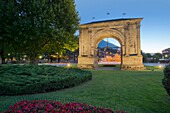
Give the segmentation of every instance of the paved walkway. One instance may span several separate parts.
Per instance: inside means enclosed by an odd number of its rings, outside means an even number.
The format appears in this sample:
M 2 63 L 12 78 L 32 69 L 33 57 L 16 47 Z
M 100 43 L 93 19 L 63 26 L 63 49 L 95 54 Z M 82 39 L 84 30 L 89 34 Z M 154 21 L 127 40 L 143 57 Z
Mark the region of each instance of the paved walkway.
M 120 70 L 120 68 L 110 67 L 100 67 L 96 68 L 96 70 Z
M 167 63 L 144 63 L 145 66 L 159 66 L 164 67 L 169 64 Z
M 37 65 L 48 65 L 60 67 L 67 66 L 69 65 L 67 64 L 71 65 L 75 65 L 75 63 L 40 63 Z M 96 70 L 120 70 L 120 68 L 112 67 L 100 67 L 96 68 Z
M 98 62 L 98 64 L 112 64 L 116 65 L 117 64 L 121 64 L 121 62 Z
M 40 63 L 37 65 L 48 65 L 60 67 L 67 66 L 68 64 L 71 65 L 69 64 L 73 65 L 75 63 Z

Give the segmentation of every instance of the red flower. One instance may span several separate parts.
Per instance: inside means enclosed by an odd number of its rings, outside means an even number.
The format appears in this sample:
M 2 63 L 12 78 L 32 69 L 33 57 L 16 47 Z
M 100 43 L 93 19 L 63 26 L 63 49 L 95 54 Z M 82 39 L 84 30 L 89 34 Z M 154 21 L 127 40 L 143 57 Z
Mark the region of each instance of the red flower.
M 17 113 L 23 113 L 22 110 L 17 110 Z
M 99 108 L 94 106 L 89 106 L 88 104 L 82 103 L 76 103 L 76 102 L 63 104 L 60 102 L 51 101 L 45 100 L 35 100 L 31 101 L 23 100 L 25 101 L 18 102 L 14 104 L 15 105 L 9 107 L 9 110 L 2 112 L 3 113 L 12 113 L 10 112 L 17 113 L 23 113 L 27 112 L 32 113 L 43 113 L 41 112 L 46 113 L 112 113 L 114 112 L 110 109 L 103 108 Z M 126 113 L 123 111 L 116 111 L 116 113 Z

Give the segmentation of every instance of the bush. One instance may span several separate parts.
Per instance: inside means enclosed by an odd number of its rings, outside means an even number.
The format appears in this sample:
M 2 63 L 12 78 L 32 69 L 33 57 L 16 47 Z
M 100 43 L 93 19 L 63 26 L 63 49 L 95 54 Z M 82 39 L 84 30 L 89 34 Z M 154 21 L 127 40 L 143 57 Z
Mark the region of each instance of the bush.
M 4 66 L 0 67 L 0 95 L 14 95 L 29 94 L 46 92 L 53 91 L 65 88 L 69 88 L 75 86 L 92 79 L 92 73 L 89 71 L 87 71 L 75 68 L 53 67 L 55 66 L 36 66 L 28 65 L 20 66 L 16 65 L 18 66 Z
M 166 89 L 167 92 L 170 97 L 170 65 L 169 65 L 165 67 L 164 70 L 164 77 L 162 81 L 163 84 L 165 89 Z
M 102 108 L 97 107 L 88 105 L 89 104 L 81 103 L 75 103 L 77 102 L 72 103 L 68 103 L 62 104 L 61 102 L 57 102 L 45 100 L 34 100 L 30 101 L 24 100 L 25 101 L 18 102 L 13 105 L 9 107 L 9 109 L 1 113 L 4 113 L 35 113 L 114 113 L 114 111 L 110 109 Z M 116 113 L 126 113 L 123 111 L 116 111 Z

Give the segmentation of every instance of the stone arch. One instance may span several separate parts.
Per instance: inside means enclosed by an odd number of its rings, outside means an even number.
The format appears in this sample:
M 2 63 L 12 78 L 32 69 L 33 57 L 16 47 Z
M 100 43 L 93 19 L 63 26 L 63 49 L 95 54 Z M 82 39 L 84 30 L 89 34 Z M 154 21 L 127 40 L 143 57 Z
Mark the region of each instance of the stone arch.
M 111 37 L 115 39 L 120 43 L 122 51 L 122 57 L 121 55 L 122 60 L 121 69 L 124 70 L 139 70 L 144 68 L 142 60 L 142 57 L 140 47 L 140 21 L 143 19 L 139 18 L 135 18 L 131 19 L 123 19 L 111 20 L 94 22 L 86 24 L 80 25 L 80 31 L 79 46 L 79 50 L 78 67 L 83 68 L 96 68 L 97 66 L 96 51 L 98 43 L 103 39 L 109 37 Z
M 124 49 L 122 45 L 124 45 L 124 41 L 125 37 L 121 32 L 115 29 L 103 29 L 105 30 L 101 30 L 96 33 L 93 37 L 95 38 L 93 38 L 94 42 L 93 40 L 93 45 L 95 45 L 94 48 L 95 46 L 94 54 L 95 52 L 94 56 L 97 56 L 97 51 L 98 45 L 100 42 L 102 40 L 109 37 L 110 38 L 116 39 L 119 43 L 121 46 L 121 53 L 122 51 L 121 55 L 123 55 Z M 95 66 L 97 64 L 97 60 L 95 60 Z M 122 56 L 120 57 L 122 58 Z M 122 63 L 122 59 L 121 60 Z
M 94 42 L 93 42 L 95 46 L 97 43 L 97 46 L 99 42 L 103 39 L 109 37 L 111 37 L 117 40 L 120 44 L 120 45 L 124 45 L 124 41 L 125 37 L 124 36 L 120 31 L 113 29 L 110 29 L 106 30 L 102 30 L 97 32 L 94 36 Z

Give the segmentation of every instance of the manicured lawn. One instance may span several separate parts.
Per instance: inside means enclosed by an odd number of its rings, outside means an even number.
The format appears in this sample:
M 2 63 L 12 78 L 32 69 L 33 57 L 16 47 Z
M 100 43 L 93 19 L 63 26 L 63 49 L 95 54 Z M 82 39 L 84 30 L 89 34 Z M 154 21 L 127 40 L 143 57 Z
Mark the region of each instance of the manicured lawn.
M 125 111 L 129 111 L 129 113 L 151 113 L 149 112 L 158 113 L 169 113 L 170 111 L 170 98 L 163 87 L 162 83 L 161 83 L 163 76 L 163 72 L 161 71 L 128 71 L 98 70 L 92 70 L 93 75 L 93 79 L 92 80 L 88 82 L 75 87 L 58 91 L 47 93 L 29 95 L 17 96 L 0 96 L 0 106 L 5 107 L 14 103 L 21 100 L 26 99 L 30 100 L 37 99 L 45 99 L 58 100 L 62 102 L 72 101 L 85 102 L 88 104 L 98 106 L 110 108 L 115 109 L 124 109 Z

